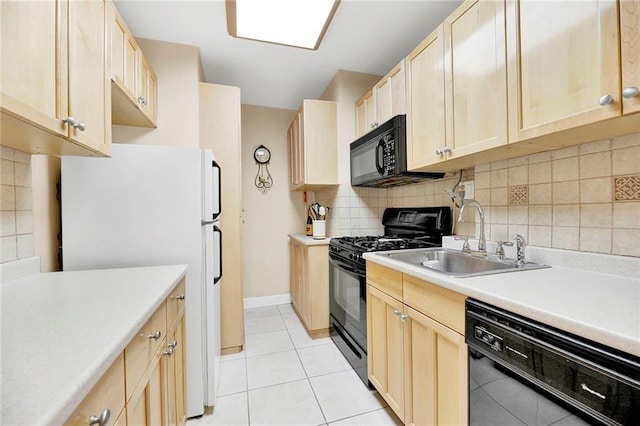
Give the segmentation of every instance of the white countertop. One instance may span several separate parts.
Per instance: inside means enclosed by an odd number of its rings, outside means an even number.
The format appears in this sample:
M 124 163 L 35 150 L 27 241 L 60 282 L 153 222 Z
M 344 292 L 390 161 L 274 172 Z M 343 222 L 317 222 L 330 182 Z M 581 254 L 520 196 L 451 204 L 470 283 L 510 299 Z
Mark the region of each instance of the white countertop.
M 315 238 L 311 236 L 307 236 L 303 234 L 289 234 L 288 236 L 293 239 L 303 244 L 308 246 L 321 245 L 328 245 L 330 241 L 330 237 L 322 238 Z
M 187 265 L 47 273 L 37 274 L 3 283 L 1 287 L 1 371 L 2 395 L 0 423 L 5 425 L 34 424 L 62 424 L 84 398 L 137 332 L 186 273 Z
M 415 277 L 549 325 L 640 357 L 640 278 L 636 276 L 622 276 L 559 266 L 543 269 L 461 278 L 449 277 L 417 265 L 413 265 L 392 259 L 383 252 L 364 254 L 366 260 L 392 268 Z

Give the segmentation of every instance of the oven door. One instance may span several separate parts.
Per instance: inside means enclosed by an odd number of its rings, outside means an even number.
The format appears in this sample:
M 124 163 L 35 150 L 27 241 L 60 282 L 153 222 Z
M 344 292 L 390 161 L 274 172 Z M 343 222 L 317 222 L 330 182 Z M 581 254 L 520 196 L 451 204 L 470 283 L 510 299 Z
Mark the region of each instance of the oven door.
M 339 259 L 329 258 L 329 285 L 330 313 L 333 318 L 360 348 L 366 354 L 367 342 L 366 295 L 366 279 L 365 270 L 357 267 L 353 264 L 347 263 Z

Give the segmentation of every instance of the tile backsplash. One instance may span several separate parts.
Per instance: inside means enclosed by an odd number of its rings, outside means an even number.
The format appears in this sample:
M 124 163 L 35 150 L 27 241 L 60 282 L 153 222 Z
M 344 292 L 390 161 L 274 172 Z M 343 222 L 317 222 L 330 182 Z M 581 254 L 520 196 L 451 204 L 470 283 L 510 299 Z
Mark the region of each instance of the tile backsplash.
M 1 170 L 0 188 L 1 186 L 0 201 L 0 263 L 7 262 L 34 256 L 33 215 L 32 206 L 31 169 L 31 154 L 15 150 L 4 146 L 0 146 Z
M 640 257 L 640 132 L 611 139 L 484 164 L 463 171 L 463 180 L 475 180 L 475 198 L 484 206 L 486 238 L 492 240 L 508 240 L 515 232 L 525 236 L 529 244 L 535 246 Z M 444 194 L 444 189 L 451 189 L 459 179 L 457 174 L 440 180 L 386 189 L 353 188 L 348 184 L 316 193 L 316 200 L 333 208 L 332 216 L 328 222 L 330 235 L 373 235 L 383 233 L 380 221 L 385 207 L 433 206 L 452 205 L 450 198 Z M 475 209 L 467 209 L 464 223 L 456 223 L 454 234 L 478 236 L 477 214 Z

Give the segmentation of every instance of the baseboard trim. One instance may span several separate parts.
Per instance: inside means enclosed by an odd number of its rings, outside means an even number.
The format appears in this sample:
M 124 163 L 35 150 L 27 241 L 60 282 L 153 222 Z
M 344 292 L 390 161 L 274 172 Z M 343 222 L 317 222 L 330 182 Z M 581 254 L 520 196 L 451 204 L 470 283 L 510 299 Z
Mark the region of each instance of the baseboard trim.
M 286 294 L 282 294 L 267 296 L 247 298 L 244 298 L 244 309 L 248 309 L 268 306 L 291 303 L 291 298 L 289 293 L 284 293 Z

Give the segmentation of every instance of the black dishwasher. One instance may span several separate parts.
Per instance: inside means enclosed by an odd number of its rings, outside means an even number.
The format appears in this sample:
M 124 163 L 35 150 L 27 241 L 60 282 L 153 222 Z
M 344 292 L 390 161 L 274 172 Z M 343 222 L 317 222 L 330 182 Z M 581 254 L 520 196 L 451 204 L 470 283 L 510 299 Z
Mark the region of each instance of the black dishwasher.
M 469 347 L 469 425 L 579 425 L 583 424 L 626 425 L 640 425 L 640 358 L 601 345 L 478 301 L 470 299 L 466 301 L 465 340 Z

